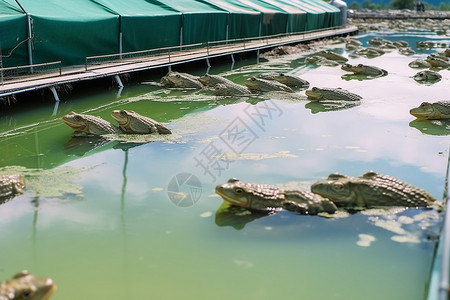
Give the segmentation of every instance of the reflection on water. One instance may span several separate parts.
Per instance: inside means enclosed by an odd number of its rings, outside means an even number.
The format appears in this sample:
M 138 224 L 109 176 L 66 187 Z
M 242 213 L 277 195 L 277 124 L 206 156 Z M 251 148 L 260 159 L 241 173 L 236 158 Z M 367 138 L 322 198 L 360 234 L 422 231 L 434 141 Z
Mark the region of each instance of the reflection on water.
M 305 107 L 306 108 L 311 110 L 311 113 L 315 114 L 321 112 L 333 111 L 337 111 L 351 108 L 359 105 L 362 103 L 359 101 L 330 101 L 325 100 L 321 101 L 312 101 L 306 104 Z
M 219 226 L 230 226 L 238 230 L 242 230 L 246 224 L 251 222 L 262 217 L 268 216 L 277 213 L 273 211 L 260 211 L 250 210 L 244 207 L 230 205 L 229 203 L 224 201 L 221 205 L 216 212 L 215 217 L 215 224 Z
M 408 126 L 415 128 L 419 130 L 424 134 L 431 135 L 436 135 L 441 136 L 450 135 L 450 120 L 427 120 L 417 119 L 410 122 Z
M 73 94 L 62 100 L 53 117 L 54 104 L 1 116 L 0 167 L 17 166 L 17 171 L 33 170 L 36 181 L 24 194 L 0 206 L 0 254 L 7 259 L 0 261 L 0 281 L 23 269 L 55 279 L 58 289 L 52 299 L 125 299 L 142 299 L 142 291 L 154 299 L 222 299 L 238 297 L 248 299 L 298 299 L 300 282 L 302 299 L 422 299 L 425 292 L 435 244 L 433 239 L 441 217 L 434 211 L 411 209 L 367 215 L 361 212 L 338 218 L 301 216 L 283 211 L 268 216 L 229 206 L 214 194 L 214 187 L 232 176 L 251 182 L 264 182 L 278 185 L 293 182 L 312 183 L 334 172 L 355 176 L 371 170 L 396 177 L 426 190 L 437 199 L 442 199 L 448 153 L 448 143 L 445 138 L 449 129 L 446 121 L 414 121 L 408 110 L 425 101 L 447 100 L 450 70 L 439 70 L 442 80 L 432 85 L 420 85 L 411 78 L 417 71 L 407 66 L 410 61 L 424 57 L 435 49 L 428 49 L 406 58 L 395 50 L 375 58 L 350 58 L 350 64 L 370 64 L 387 70 L 390 75 L 372 80 L 342 80 L 344 73 L 339 67 L 306 66 L 304 53 L 256 62 L 256 58 L 236 62 L 234 67 L 212 65 L 210 71 L 242 84 L 247 78 L 267 71 L 288 72 L 310 82 L 312 86 L 340 87 L 363 97 L 360 103 L 330 103 L 308 102 L 302 90 L 291 97 L 284 95 L 242 98 L 217 98 L 207 93 L 164 89 L 152 84 L 126 85 L 118 99 L 115 91 L 92 90 L 85 93 Z M 130 136 L 98 137 L 78 136 L 61 121 L 61 117 L 72 111 L 96 115 L 108 120 L 111 109 L 132 110 L 166 124 L 174 133 L 168 137 Z M 201 196 L 193 206 L 181 207 L 169 200 L 167 187 L 172 178 L 179 173 L 194 174 L 200 181 Z M 370 38 L 377 36 L 392 40 L 407 39 L 412 46 L 416 40 L 441 39 L 427 32 L 365 34 L 358 39 L 365 45 Z M 343 45 L 331 45 L 345 56 L 350 57 Z M 186 71 L 202 76 L 207 69 L 198 68 Z M 145 82 L 157 82 L 161 77 L 149 75 Z

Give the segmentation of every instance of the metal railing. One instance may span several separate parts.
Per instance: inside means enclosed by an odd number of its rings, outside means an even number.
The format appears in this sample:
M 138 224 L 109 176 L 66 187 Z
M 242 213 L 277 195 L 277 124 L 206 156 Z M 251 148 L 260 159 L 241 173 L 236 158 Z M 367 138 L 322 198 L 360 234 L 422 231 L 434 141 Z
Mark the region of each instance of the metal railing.
M 309 39 L 320 38 L 328 36 L 330 31 L 336 31 L 346 26 L 339 26 L 306 31 L 286 33 L 248 38 L 214 41 L 192 44 L 158 48 L 138 51 L 85 57 L 84 71 L 112 67 L 116 67 L 121 65 L 145 63 L 147 68 L 150 62 L 154 62 L 155 66 L 163 64 L 170 64 L 174 62 L 179 62 L 202 59 L 210 57 L 272 47 L 284 44 L 300 42 Z M 66 74 L 76 72 L 68 66 L 66 71 L 62 66 L 61 61 L 53 62 L 12 67 L 0 68 L 0 86 L 9 83 L 23 82 L 32 79 L 33 80 L 60 76 L 64 73 Z M 83 65 L 75 71 L 78 72 L 83 72 Z M 316 34 L 321 32 L 325 34 L 322 36 Z
M 305 31 L 288 33 L 284 33 L 272 35 L 238 39 L 213 41 L 193 44 L 173 46 L 139 51 L 119 53 L 86 57 L 85 64 L 85 71 L 99 68 L 103 68 L 109 64 L 114 65 L 134 64 L 142 62 L 152 62 L 171 63 L 195 55 L 209 57 L 215 55 L 223 55 L 222 49 L 229 52 L 238 51 L 245 51 L 253 48 L 259 49 L 285 43 L 286 39 L 293 40 L 289 42 L 301 41 L 308 37 L 313 37 L 316 33 L 340 29 L 345 26 L 334 27 Z
M 0 85 L 3 85 L 5 82 L 10 83 L 15 82 L 26 81 L 30 79 L 32 75 L 34 79 L 39 78 L 44 78 L 58 76 L 62 76 L 62 64 L 60 60 L 55 62 L 45 63 L 29 65 L 0 68 Z

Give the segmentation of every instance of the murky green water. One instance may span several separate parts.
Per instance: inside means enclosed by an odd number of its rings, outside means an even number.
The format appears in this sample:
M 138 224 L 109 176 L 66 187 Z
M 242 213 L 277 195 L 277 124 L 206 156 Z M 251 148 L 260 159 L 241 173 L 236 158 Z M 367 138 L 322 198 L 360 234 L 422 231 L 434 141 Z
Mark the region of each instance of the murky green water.
M 432 260 L 439 217 L 435 211 L 415 209 L 392 212 L 382 215 L 360 213 L 337 219 L 295 215 L 285 212 L 259 218 L 233 217 L 218 209 L 224 202 L 214 194 L 214 187 L 233 176 L 249 182 L 294 185 L 305 187 L 335 171 L 356 177 L 370 170 L 391 175 L 424 189 L 437 198 L 442 199 L 448 154 L 450 122 L 415 122 L 408 110 L 424 101 L 449 100 L 450 70 L 441 70 L 443 80 L 433 85 L 420 85 L 411 78 L 418 71 L 408 67 L 408 62 L 442 49 L 431 49 L 409 57 L 403 56 L 394 51 L 377 58 L 350 59 L 350 63 L 366 63 L 389 70 L 389 76 L 370 80 L 342 80 L 340 68 L 322 67 L 317 68 L 305 67 L 302 55 L 257 63 L 253 60 L 240 62 L 230 71 L 230 65 L 213 66 L 210 72 L 223 74 L 240 84 L 249 76 L 268 70 L 290 71 L 309 81 L 312 86 L 345 88 L 364 97 L 361 105 L 342 110 L 322 111 L 306 101 L 273 98 L 265 101 L 254 99 L 218 99 L 202 93 L 163 90 L 151 84 L 152 77 L 139 84 L 126 87 L 118 99 L 115 91 L 92 90 L 89 94 L 66 95 L 54 114 L 53 104 L 1 116 L 0 167 L 25 167 L 31 186 L 26 193 L 0 206 L 0 278 L 5 279 L 23 268 L 35 274 L 53 278 L 59 287 L 53 299 L 273 299 L 424 299 Z M 131 109 L 168 124 L 174 134 L 168 137 L 138 137 L 125 141 L 113 141 L 73 136 L 71 129 L 59 120 L 63 115 L 72 111 L 94 114 L 111 121 L 110 110 L 118 108 Z M 407 39 L 413 46 L 417 40 L 433 39 L 450 43 L 450 40 L 423 32 L 395 33 L 378 34 L 390 40 Z M 170 196 L 183 191 L 193 197 L 180 202 Z M 183 174 L 195 175 L 200 182 L 188 181 L 183 185 Z M 189 72 L 200 75 L 207 70 L 199 68 Z M 359 36 L 364 43 L 374 35 Z M 340 48 L 344 45 L 330 45 L 330 48 Z

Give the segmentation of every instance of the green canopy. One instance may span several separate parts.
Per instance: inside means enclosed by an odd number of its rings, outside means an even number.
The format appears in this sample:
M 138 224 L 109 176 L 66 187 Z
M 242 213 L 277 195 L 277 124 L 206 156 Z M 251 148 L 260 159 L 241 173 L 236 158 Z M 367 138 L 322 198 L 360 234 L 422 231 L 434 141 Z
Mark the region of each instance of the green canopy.
M 0 59 L 2 67 L 7 67 L 28 64 L 27 36 L 27 25 L 26 16 L 14 0 L 0 0 Z
M 252 9 L 260 12 L 261 14 L 259 33 L 260 36 L 265 36 L 278 34 L 286 32 L 287 24 L 288 14 L 282 10 L 261 0 L 227 0 L 227 2 L 243 5 Z
M 60 60 L 66 65 L 73 65 L 85 63 L 85 57 L 98 55 L 119 53 L 119 44 L 118 40 L 119 32 L 119 16 L 112 14 L 103 8 L 88 0 L 66 0 L 62 1 L 56 0 L 20 0 L 20 3 L 31 17 L 33 22 L 33 63 L 39 63 L 50 62 Z
M 202 2 L 205 2 L 220 8 L 223 10 L 228 12 L 227 33 L 227 39 L 238 39 L 242 38 L 255 37 L 259 36 L 259 25 L 261 17 L 261 12 L 252 9 L 246 6 L 239 3 L 233 3 L 229 1 L 225 0 L 202 0 Z
M 307 7 L 312 10 L 322 13 L 319 23 L 315 29 L 320 29 L 338 26 L 340 25 L 340 10 L 334 6 L 328 3 L 321 0 L 287 0 L 299 6 Z
M 185 45 L 211 41 L 226 40 L 227 24 L 228 13 L 214 6 L 204 2 L 191 0 L 158 0 L 159 3 L 166 5 L 177 11 L 182 13 L 182 37 L 181 44 Z
M 287 1 L 271 0 L 262 0 L 265 2 L 275 7 L 277 7 L 288 14 L 287 22 L 286 33 L 292 33 L 305 31 L 306 27 L 307 19 L 307 13 L 295 5 Z
M 120 16 L 120 29 L 122 45 L 122 52 L 127 52 L 180 45 L 180 38 L 181 14 L 173 9 L 161 3 L 150 0 L 92 0 L 92 2 L 97 4 L 112 13 Z

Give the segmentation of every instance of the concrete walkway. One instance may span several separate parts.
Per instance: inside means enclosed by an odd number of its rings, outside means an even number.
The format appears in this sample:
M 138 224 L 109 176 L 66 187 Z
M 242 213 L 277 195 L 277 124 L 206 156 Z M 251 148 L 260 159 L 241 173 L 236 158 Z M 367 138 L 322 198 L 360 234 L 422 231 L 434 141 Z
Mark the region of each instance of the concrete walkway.
M 40 74 L 32 74 L 8 79 L 8 77 L 4 78 L 3 84 L 0 83 L 0 97 L 35 90 L 49 88 L 54 92 L 55 100 L 59 100 L 54 88 L 55 86 L 107 77 L 115 77 L 119 86 L 121 85 L 120 79 L 117 75 L 163 67 L 217 57 L 259 50 L 276 47 L 282 45 L 293 44 L 335 36 L 342 35 L 353 34 L 357 33 L 357 26 L 347 26 L 342 28 L 325 30 L 300 34 L 264 39 L 257 39 L 244 42 L 214 46 L 174 52 L 168 52 L 157 55 L 136 57 L 128 59 L 117 59 L 99 63 L 63 68 L 58 68 L 51 72 Z

